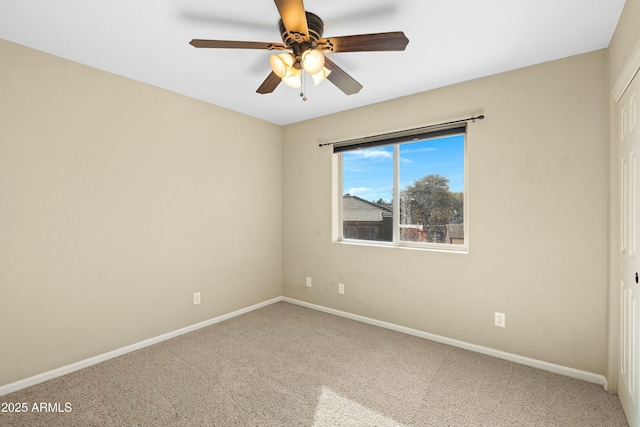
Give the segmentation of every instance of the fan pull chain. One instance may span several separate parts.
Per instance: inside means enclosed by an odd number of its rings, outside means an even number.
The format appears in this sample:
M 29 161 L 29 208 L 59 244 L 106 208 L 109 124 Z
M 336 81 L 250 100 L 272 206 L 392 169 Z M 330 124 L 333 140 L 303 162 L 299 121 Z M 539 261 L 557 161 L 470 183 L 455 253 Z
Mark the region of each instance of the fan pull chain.
M 307 101 L 307 97 L 305 95 L 306 87 L 305 82 L 305 78 L 304 73 L 305 75 L 304 69 L 301 69 L 301 82 L 302 90 L 300 94 L 300 96 L 302 99 L 302 101 Z

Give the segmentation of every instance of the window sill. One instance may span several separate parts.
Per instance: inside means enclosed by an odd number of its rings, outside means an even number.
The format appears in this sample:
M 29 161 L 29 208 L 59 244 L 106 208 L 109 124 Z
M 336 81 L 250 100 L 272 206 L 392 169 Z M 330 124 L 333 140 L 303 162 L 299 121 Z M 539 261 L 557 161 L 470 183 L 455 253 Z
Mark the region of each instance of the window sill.
M 343 240 L 337 240 L 332 243 L 351 246 L 360 246 L 399 249 L 403 249 L 443 253 L 468 254 L 469 250 L 467 245 L 434 244 L 404 243 L 398 243 L 375 241 L 352 240 L 347 239 Z

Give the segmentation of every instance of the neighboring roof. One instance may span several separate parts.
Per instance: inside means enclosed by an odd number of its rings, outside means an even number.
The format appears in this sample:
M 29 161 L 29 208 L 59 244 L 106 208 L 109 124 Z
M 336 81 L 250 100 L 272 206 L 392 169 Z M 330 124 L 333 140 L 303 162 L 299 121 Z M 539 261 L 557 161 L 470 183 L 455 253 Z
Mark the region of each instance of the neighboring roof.
M 349 194 L 345 194 L 343 197 L 343 221 L 348 222 L 378 222 L 382 221 L 384 217 L 392 217 L 393 214 L 392 209 Z

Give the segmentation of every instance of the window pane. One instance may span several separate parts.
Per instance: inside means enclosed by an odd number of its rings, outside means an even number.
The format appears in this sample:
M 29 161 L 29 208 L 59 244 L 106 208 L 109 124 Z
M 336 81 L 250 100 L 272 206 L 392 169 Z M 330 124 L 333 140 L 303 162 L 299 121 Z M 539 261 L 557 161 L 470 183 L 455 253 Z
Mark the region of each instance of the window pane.
M 400 145 L 400 241 L 459 244 L 464 244 L 463 203 L 464 197 L 464 134 L 450 137 L 420 141 Z
M 343 209 L 342 215 L 343 221 L 343 238 L 379 241 L 393 241 L 393 215 L 392 202 L 393 180 L 393 146 L 385 146 L 358 150 L 342 153 L 343 169 L 342 179 Z

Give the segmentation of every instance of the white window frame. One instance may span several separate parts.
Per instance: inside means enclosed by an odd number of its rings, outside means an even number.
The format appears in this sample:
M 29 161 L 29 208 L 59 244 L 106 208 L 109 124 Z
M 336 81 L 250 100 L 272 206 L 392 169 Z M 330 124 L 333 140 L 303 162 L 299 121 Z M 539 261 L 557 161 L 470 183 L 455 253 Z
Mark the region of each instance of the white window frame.
M 437 243 L 405 241 L 400 241 L 400 199 L 399 195 L 400 167 L 400 146 L 411 143 L 411 141 L 385 144 L 387 146 L 393 146 L 393 162 L 394 166 L 393 177 L 393 238 L 392 242 L 344 238 L 343 233 L 344 229 L 343 224 L 343 156 L 342 152 L 333 154 L 333 198 L 334 202 L 333 217 L 333 241 L 337 243 L 356 245 L 418 249 L 443 252 L 464 253 L 469 253 L 469 199 L 467 145 L 467 131 L 452 134 L 453 135 L 463 135 L 463 169 L 464 173 L 463 208 L 464 244 Z M 444 138 L 446 136 L 435 136 L 431 138 L 423 138 L 419 141 Z

